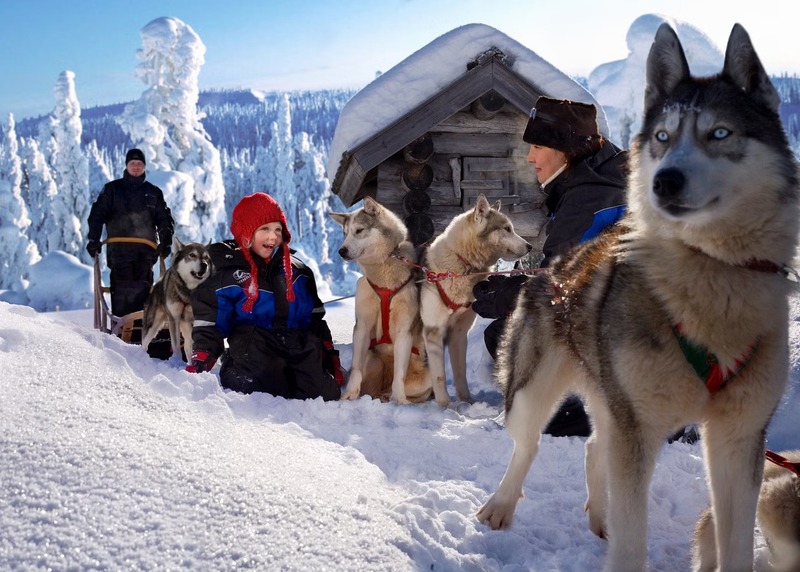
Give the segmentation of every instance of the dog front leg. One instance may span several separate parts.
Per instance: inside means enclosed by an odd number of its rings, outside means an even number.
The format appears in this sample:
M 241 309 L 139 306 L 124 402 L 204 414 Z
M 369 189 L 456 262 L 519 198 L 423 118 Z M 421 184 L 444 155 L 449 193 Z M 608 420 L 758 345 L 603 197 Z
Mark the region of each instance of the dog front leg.
M 370 333 L 365 321 L 357 319 L 354 327 L 353 338 L 353 355 L 350 375 L 345 391 L 342 396 L 343 399 L 350 400 L 359 399 L 364 369 L 366 364 L 367 352 L 369 351 Z
M 719 569 L 726 571 L 753 570 L 753 541 L 756 509 L 763 471 L 764 451 L 763 429 L 735 438 L 736 428 L 726 424 L 715 426 L 709 422 L 704 426 L 702 439 L 710 483 Z
M 457 317 L 448 336 L 447 347 L 453 373 L 453 382 L 455 387 L 458 400 L 472 403 L 473 401 L 470 394 L 467 381 L 466 365 L 468 338 L 469 331 L 476 318 L 476 314 L 471 310 L 467 309 L 461 315 Z
M 619 427 L 619 420 L 614 420 L 609 425 L 607 464 L 608 470 L 608 511 L 607 528 L 609 547 L 604 570 L 608 572 L 641 572 L 646 570 L 647 554 L 647 525 L 649 485 L 654 470 L 657 454 L 663 443 L 663 436 L 636 423 L 624 428 Z
M 450 397 L 447 391 L 446 386 L 444 359 L 444 328 L 425 326 L 423 331 L 429 367 L 429 372 L 436 402 L 442 407 L 448 407 L 450 403 Z
M 407 334 L 396 333 L 394 339 L 393 372 L 392 389 L 391 400 L 401 404 L 409 404 L 407 397 L 405 387 L 405 380 L 411 353 L 413 339 Z

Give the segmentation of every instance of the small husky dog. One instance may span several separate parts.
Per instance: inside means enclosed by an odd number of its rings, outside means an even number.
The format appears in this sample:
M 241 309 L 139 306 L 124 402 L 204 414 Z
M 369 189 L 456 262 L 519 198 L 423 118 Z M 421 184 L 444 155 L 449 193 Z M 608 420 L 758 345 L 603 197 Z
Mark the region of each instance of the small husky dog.
M 431 393 L 419 315 L 419 293 L 416 270 L 403 259 L 416 263 L 415 248 L 409 240 L 406 226 L 396 215 L 368 196 L 362 208 L 350 213 L 329 213 L 332 219 L 342 226 L 345 239 L 338 253 L 344 260 L 356 260 L 364 275 L 357 281 L 355 301 L 356 322 L 354 327 L 352 367 L 343 399 L 356 399 L 361 395 L 404 403 L 426 401 Z
M 181 334 L 183 338 L 187 358 L 192 355 L 192 342 L 193 312 L 190 300 L 191 291 L 195 289 L 213 273 L 213 266 L 210 256 L 205 246 L 197 243 L 184 244 L 174 237 L 172 264 L 152 287 L 149 296 L 144 305 L 142 347 L 146 350 L 153 339 L 162 328 L 168 327 L 173 355 L 181 358 Z
M 800 477 L 788 468 L 774 463 L 766 463 L 757 506 L 757 521 L 770 552 L 770 564 L 776 572 L 796 572 L 800 570 Z M 717 559 L 716 542 L 714 536 L 714 518 L 711 510 L 706 510 L 698 522 L 695 531 L 695 544 L 694 567 L 695 572 L 712 572 L 717 569 Z M 778 452 L 778 454 L 796 467 L 800 465 L 800 450 Z
M 425 257 L 425 268 L 434 274 L 454 273 L 453 277 L 423 282 L 420 297 L 420 306 L 425 344 L 430 369 L 431 383 L 436 401 L 441 407 L 447 407 L 451 400 L 446 388 L 444 352 L 446 346 L 449 352 L 457 398 L 462 401 L 471 401 L 466 376 L 466 358 L 468 334 L 477 316 L 470 306 L 474 300 L 473 288 L 500 259 L 513 260 L 523 257 L 531 251 L 532 246 L 515 232 L 509 218 L 500 212 L 500 201 L 491 206 L 485 196 L 481 193 L 472 209 L 455 217 L 428 248 Z
M 594 428 L 586 446 L 587 510 L 590 530 L 609 541 L 606 571 L 646 570 L 648 491 L 661 445 L 679 428 L 700 421 L 715 529 L 718 570 L 752 570 L 756 508 L 763 470 L 766 428 L 784 390 L 788 374 L 788 296 L 792 287 L 785 264 L 793 259 L 798 239 L 798 170 L 778 113 L 780 100 L 743 27 L 734 25 L 728 41 L 722 73 L 706 78 L 692 78 L 678 35 L 665 23 L 657 31 L 647 60 L 643 123 L 631 147 L 628 193 L 629 214 L 621 225 L 580 246 L 526 283 L 508 322 L 499 353 L 496 374 L 505 396 L 505 424 L 515 443 L 510 462 L 497 491 L 476 514 L 478 519 L 496 529 L 509 526 L 527 473 L 537 453 L 540 433 L 566 392 L 582 394 Z

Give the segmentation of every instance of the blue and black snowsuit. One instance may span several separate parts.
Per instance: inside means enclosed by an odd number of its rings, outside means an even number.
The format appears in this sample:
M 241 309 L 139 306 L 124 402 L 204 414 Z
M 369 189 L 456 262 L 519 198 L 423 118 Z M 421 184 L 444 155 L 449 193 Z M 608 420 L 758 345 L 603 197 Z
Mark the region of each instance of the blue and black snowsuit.
M 258 268 L 259 295 L 251 313 L 241 310 L 247 296 L 244 289 L 250 277 L 250 266 L 233 240 L 214 244 L 209 247 L 215 266 L 215 273 L 192 293 L 192 306 L 195 320 L 192 335 L 194 352 L 206 352 L 214 359 L 222 356 L 220 381 L 223 387 L 244 393 L 263 392 L 282 397 L 303 399 L 321 397 L 326 401 L 339 399 L 341 391 L 330 371 L 331 364 L 326 363 L 325 341 L 332 347 L 330 330 L 324 318 L 325 310 L 318 296 L 314 274 L 302 261 L 292 255 L 293 284 L 296 300 L 290 303 L 286 299 L 286 282 L 282 262 L 282 245 L 268 262 L 257 256 L 253 256 Z

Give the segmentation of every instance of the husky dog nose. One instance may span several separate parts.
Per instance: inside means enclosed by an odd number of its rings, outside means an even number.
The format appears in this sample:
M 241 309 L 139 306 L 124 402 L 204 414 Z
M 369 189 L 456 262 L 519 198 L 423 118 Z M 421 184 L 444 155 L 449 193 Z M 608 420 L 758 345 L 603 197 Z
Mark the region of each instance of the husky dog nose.
M 341 247 L 338 251 L 339 255 L 344 259 L 347 259 L 349 251 L 348 250 L 346 247 Z
M 663 198 L 667 198 L 674 197 L 680 194 L 685 185 L 685 178 L 682 172 L 678 168 L 670 167 L 658 171 L 653 178 L 653 190 L 656 195 Z
M 200 267 L 200 274 L 203 275 L 205 274 L 208 268 L 208 266 L 205 262 L 201 262 Z

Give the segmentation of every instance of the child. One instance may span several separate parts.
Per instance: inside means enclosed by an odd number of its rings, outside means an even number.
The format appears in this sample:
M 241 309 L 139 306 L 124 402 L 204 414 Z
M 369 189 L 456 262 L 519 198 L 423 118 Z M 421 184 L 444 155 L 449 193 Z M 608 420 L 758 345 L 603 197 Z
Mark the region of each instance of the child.
M 265 193 L 258 192 L 243 198 L 234 209 L 230 226 L 234 239 L 210 246 L 216 267 L 216 273 L 192 293 L 192 304 L 195 320 L 192 334 L 194 351 L 186 371 L 193 372 L 209 371 L 222 354 L 220 380 L 223 387 L 244 393 L 266 392 L 276 396 L 301 399 L 321 397 L 326 401 L 339 399 L 343 375 L 328 325 L 324 319 L 325 309 L 318 296 L 313 272 L 291 253 L 289 246 L 291 238 L 284 213 L 276 201 Z M 229 345 L 223 355 L 225 337 Z

